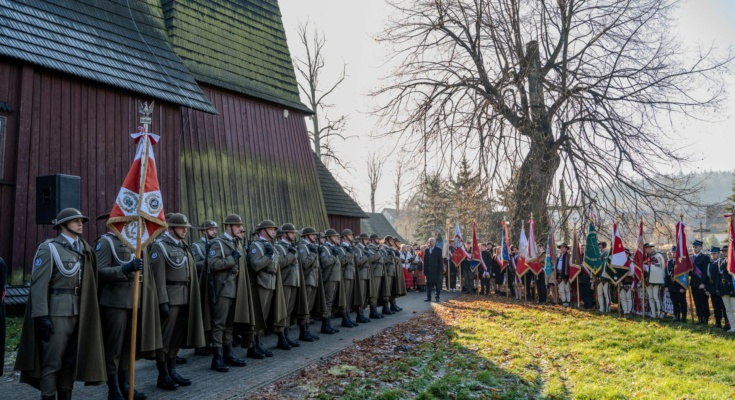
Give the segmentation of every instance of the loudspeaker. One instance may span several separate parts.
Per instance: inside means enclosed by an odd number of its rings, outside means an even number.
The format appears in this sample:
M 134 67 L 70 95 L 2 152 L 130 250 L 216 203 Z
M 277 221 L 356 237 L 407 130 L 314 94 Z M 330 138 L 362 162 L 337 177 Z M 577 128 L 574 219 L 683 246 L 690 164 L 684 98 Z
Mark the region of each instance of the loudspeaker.
M 61 210 L 68 208 L 72 208 L 81 209 L 80 198 L 81 178 L 78 176 L 59 174 L 54 175 L 36 176 L 36 224 L 51 224 Z

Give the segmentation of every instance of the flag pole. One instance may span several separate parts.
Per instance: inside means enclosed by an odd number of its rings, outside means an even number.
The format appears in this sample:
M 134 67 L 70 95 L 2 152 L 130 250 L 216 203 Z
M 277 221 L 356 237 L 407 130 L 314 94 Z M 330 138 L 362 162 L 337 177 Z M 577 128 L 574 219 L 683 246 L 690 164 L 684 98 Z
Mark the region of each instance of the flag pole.
M 692 290 L 691 286 L 691 282 L 689 282 L 689 283 L 686 290 L 688 294 L 689 302 L 689 308 L 691 320 L 691 323 L 694 323 L 694 306 Z M 681 213 L 680 216 L 680 222 L 682 222 L 682 225 L 680 225 L 680 228 L 683 229 L 683 213 Z M 677 235 L 677 252 L 681 250 L 678 248 L 681 244 L 679 242 L 679 238 Z M 686 243 L 683 244 L 686 245 Z
M 128 400 L 134 400 L 135 374 L 135 362 L 137 343 L 137 333 L 138 311 L 140 280 L 140 271 L 136 270 L 134 274 L 134 280 L 132 306 L 132 322 L 131 331 L 129 369 L 129 381 Z M 145 183 L 147 171 L 149 144 L 150 143 L 147 137 L 150 119 L 149 114 L 144 114 L 140 121 L 143 123 L 143 140 L 144 150 L 142 154 L 141 180 L 139 201 L 142 201 L 145 188 Z M 142 237 L 144 226 L 144 219 L 139 215 L 138 218 L 138 224 L 135 255 L 136 258 L 141 258 L 142 252 Z
M 646 269 L 642 270 L 642 277 L 641 281 L 642 285 L 642 303 L 641 301 L 642 317 L 644 321 L 645 319 L 646 315 L 645 313 L 646 299 L 646 295 L 645 274 L 645 270 Z M 642 217 L 640 217 L 640 221 L 642 224 Z M 650 273 L 650 263 L 649 265 L 649 275 Z M 643 251 L 646 251 L 644 246 Z

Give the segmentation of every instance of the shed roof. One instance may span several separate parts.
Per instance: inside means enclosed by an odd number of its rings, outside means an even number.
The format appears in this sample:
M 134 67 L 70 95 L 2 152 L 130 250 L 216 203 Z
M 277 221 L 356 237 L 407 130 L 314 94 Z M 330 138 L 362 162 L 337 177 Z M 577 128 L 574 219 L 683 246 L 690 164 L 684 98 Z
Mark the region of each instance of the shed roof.
M 126 2 L 122 0 L 0 0 L 0 54 L 66 73 L 106 84 L 177 104 L 212 113 L 217 112 L 170 45 L 163 22 L 163 15 L 160 0 L 143 0 Z
M 381 238 L 390 235 L 399 239 L 403 243 L 407 243 L 398 233 L 382 213 L 367 213 L 369 218 L 361 220 L 360 224 L 361 232 L 364 232 L 368 234 L 378 234 Z
M 347 216 L 362 218 L 368 218 L 368 216 L 352 198 L 348 195 L 322 162 L 316 154 L 312 152 L 315 162 L 318 176 L 325 204 L 327 214 Z
M 297 83 L 277 0 L 212 0 L 202 1 L 180 0 L 162 0 L 165 22 L 172 45 L 187 67 L 198 81 L 278 104 L 310 114 L 312 110 L 301 103 Z

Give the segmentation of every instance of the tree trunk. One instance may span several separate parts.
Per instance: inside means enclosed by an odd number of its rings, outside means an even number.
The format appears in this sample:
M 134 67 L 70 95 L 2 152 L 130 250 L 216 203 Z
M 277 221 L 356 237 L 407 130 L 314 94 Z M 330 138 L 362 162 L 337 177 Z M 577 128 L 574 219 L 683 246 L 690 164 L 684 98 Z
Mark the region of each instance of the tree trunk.
M 314 115 L 311 116 L 313 124 L 314 140 L 313 139 L 314 145 L 314 150 L 317 157 L 323 162 L 325 161 L 321 157 L 321 141 L 319 129 L 319 124 L 318 119 L 317 108 L 315 105 L 313 109 Z

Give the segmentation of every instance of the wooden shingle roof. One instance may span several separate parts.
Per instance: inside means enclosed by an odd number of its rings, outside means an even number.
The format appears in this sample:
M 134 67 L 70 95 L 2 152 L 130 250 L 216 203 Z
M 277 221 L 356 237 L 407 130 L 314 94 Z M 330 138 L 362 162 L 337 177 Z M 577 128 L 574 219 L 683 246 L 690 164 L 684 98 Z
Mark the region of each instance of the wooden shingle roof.
M 348 195 L 322 162 L 316 154 L 312 152 L 316 164 L 316 168 L 326 208 L 327 214 L 363 218 L 368 218 L 368 216 L 352 198 Z
M 127 90 L 157 99 L 211 113 L 217 112 L 170 45 L 163 22 L 163 14 L 159 0 L 28 0 L 0 0 L 0 55 L 22 60 L 26 62 Z
M 295 75 L 277 0 L 162 0 L 165 22 L 172 45 L 187 67 L 198 81 L 298 110 L 307 114 L 313 114 L 310 109 L 301 103 Z
M 360 231 L 368 234 L 376 234 L 383 238 L 388 235 L 398 238 L 404 245 L 406 242 L 398 233 L 382 213 L 367 213 L 369 219 L 362 219 L 360 222 Z

